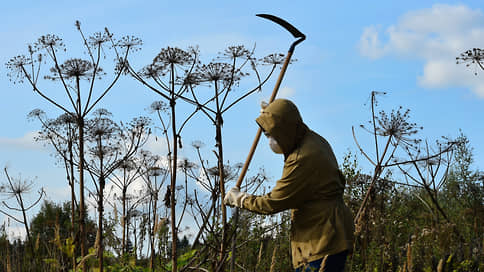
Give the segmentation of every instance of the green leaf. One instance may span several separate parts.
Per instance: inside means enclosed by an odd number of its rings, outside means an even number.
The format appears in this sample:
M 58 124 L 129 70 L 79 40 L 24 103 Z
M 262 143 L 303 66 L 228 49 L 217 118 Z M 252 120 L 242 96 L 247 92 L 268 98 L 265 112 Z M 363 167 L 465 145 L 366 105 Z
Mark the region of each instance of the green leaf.
M 196 254 L 197 250 L 195 249 L 194 249 L 187 252 L 180 256 L 177 260 L 177 264 L 180 266 L 185 266 L 192 257 Z

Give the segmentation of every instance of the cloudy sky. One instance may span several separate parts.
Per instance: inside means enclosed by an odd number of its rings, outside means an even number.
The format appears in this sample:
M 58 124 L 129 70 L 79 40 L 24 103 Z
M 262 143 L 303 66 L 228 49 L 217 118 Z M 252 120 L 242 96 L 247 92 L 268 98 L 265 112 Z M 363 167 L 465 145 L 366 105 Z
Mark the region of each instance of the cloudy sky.
M 484 73 L 476 66 L 457 65 L 454 58 L 466 50 L 475 47 L 484 48 L 484 15 L 481 1 L 299 1 L 131 1 L 127 0 L 107 1 L 19 1 L 4 2 L 0 11 L 2 46 L 0 62 L 5 63 L 14 56 L 27 53 L 27 44 L 32 43 L 41 35 L 52 33 L 62 37 L 68 49 L 66 57 L 85 57 L 74 22 L 79 19 L 86 34 L 90 34 L 108 27 L 116 36 L 135 35 L 143 40 L 143 49 L 132 56 L 132 63 L 139 68 L 149 63 L 161 48 L 168 46 L 188 47 L 198 45 L 203 60 L 209 60 L 229 45 L 243 44 L 249 48 L 256 46 L 256 56 L 263 56 L 273 52 L 285 52 L 294 39 L 281 28 L 270 22 L 253 16 L 258 13 L 270 13 L 286 19 L 306 34 L 307 40 L 297 47 L 294 56 L 297 60 L 288 70 L 279 96 L 289 98 L 297 104 L 306 123 L 314 130 L 329 139 L 340 162 L 347 151 L 357 152 L 350 129 L 368 121 L 369 115 L 369 99 L 371 91 L 387 92 L 386 96 L 380 98 L 380 109 L 389 110 L 402 106 L 411 110 L 411 120 L 424 127 L 419 136 L 432 142 L 442 136 L 457 137 L 460 129 L 469 138 L 475 154 L 475 168 L 482 168 L 484 161 L 484 126 L 481 119 L 484 115 Z M 68 199 L 68 190 L 62 169 L 55 165 L 52 150 L 33 141 L 40 124 L 27 121 L 26 115 L 35 108 L 41 108 L 52 118 L 61 113 L 44 101 L 25 84 L 14 84 L 8 80 L 6 68 L 3 64 L 0 68 L 0 116 L 2 123 L 0 134 L 0 166 L 8 168 L 11 174 L 34 179 L 37 188 L 45 187 L 50 200 Z M 226 158 L 230 163 L 243 162 L 257 128 L 254 121 L 259 111 L 259 103 L 269 97 L 274 81 L 267 84 L 262 93 L 251 96 L 227 114 L 224 127 Z M 129 78 L 124 78 L 99 106 L 109 109 L 118 120 L 128 120 L 136 116 L 149 114 L 145 109 L 158 97 Z M 206 119 L 198 118 L 185 131 L 183 156 L 189 157 L 193 154 L 189 142 L 200 139 L 206 143 L 205 152 L 208 160 L 213 161 L 213 129 Z M 282 159 L 271 153 L 264 138 L 254 160 L 252 170 L 264 166 L 274 180 L 280 175 Z M 162 154 L 165 149 L 154 139 L 149 143 L 150 149 Z M 367 134 L 357 129 L 357 135 L 365 145 L 369 143 Z M 53 96 L 60 90 L 47 85 Z M 4 182 L 4 176 L 0 174 L 0 181 Z

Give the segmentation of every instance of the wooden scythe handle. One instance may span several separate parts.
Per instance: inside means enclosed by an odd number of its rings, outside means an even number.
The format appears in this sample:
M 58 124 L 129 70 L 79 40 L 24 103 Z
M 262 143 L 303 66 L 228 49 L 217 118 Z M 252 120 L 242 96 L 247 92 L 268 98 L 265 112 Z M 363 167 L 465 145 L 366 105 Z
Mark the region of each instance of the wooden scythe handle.
M 244 165 L 241 171 L 238 179 L 235 186 L 236 187 L 240 189 L 240 187 L 248 169 L 250 163 L 254 154 L 259 141 L 260 137 L 262 133 L 262 129 L 259 127 L 248 155 Z M 286 57 L 280 73 L 274 88 L 271 96 L 269 100 L 269 104 L 270 103 L 274 101 L 280 86 L 285 73 L 291 58 L 293 51 L 294 50 L 289 50 Z

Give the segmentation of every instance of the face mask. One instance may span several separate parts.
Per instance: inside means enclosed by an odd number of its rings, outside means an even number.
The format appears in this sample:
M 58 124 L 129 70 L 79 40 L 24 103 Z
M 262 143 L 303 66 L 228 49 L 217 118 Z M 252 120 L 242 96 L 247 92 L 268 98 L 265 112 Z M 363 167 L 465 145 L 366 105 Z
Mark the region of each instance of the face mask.
M 282 149 L 274 138 L 269 136 L 268 138 L 269 140 L 269 145 L 272 151 L 277 154 L 283 154 L 283 153 Z

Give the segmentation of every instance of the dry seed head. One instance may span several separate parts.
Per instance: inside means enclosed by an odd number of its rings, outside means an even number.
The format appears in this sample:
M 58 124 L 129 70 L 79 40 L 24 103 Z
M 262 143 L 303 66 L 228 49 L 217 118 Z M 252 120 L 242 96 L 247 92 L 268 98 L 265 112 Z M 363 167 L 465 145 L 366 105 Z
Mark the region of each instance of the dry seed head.
M 205 64 L 197 68 L 197 74 L 200 80 L 209 82 L 212 81 L 227 80 L 228 78 L 229 80 L 232 75 L 233 66 L 227 63 L 223 63 L 219 62 L 217 63 L 213 63 Z
M 204 145 L 205 144 L 201 141 L 198 140 L 194 141 L 193 141 L 191 145 L 196 149 L 198 150 L 199 149 L 203 147 Z
M 168 47 L 161 50 L 159 54 L 157 55 L 153 61 L 153 64 L 164 70 L 167 66 L 172 64 L 177 65 L 183 66 L 191 64 L 195 59 L 195 54 L 193 50 L 186 51 L 175 47 Z
M 163 101 L 154 101 L 150 106 L 151 113 L 152 112 L 167 112 L 168 108 L 168 105 Z
M 272 65 L 276 65 L 283 64 L 285 60 L 285 54 L 281 53 L 273 53 L 259 60 L 264 64 Z
M 125 36 L 120 39 L 116 41 L 115 45 L 118 47 L 123 48 L 131 52 L 139 51 L 140 50 L 143 43 L 141 39 L 137 37 L 133 36 Z M 107 33 L 108 38 L 111 38 L 112 34 L 109 34 L 108 30 L 106 29 L 105 33 Z
M 233 59 L 236 58 L 245 57 L 249 57 L 250 55 L 250 51 L 246 49 L 243 45 L 239 45 L 237 46 L 230 46 L 226 49 L 224 50 L 223 55 L 223 56 L 228 57 Z
M 42 50 L 44 49 L 56 51 L 60 50 L 64 50 L 65 52 L 65 45 L 62 40 L 61 38 L 56 35 L 51 34 L 47 34 L 40 37 L 34 44 L 34 48 L 37 50 Z
M 75 59 L 70 59 L 66 61 L 58 67 L 52 67 L 50 70 L 52 75 L 43 77 L 46 79 L 55 80 L 60 80 L 59 72 L 63 78 L 72 80 L 77 78 L 82 79 L 89 79 L 93 76 L 94 72 L 94 65 L 90 61 L 74 58 Z M 99 78 L 99 76 L 106 75 L 101 67 L 97 67 L 96 74 Z
M 7 69 L 11 71 L 6 75 L 11 79 L 9 80 L 15 83 L 22 83 L 25 78 L 29 76 L 28 74 L 25 74 L 25 70 L 26 70 L 25 66 L 33 64 L 32 63 L 32 59 L 23 55 L 18 55 L 9 60 L 6 64 Z
M 94 46 L 100 46 L 104 43 L 108 41 L 109 41 L 110 37 L 107 32 L 97 32 L 88 38 L 88 41 L 89 45 Z
M 27 116 L 27 118 L 30 120 L 36 120 L 40 118 L 44 118 L 45 116 L 45 112 L 43 110 L 39 109 L 33 109 Z
M 378 116 L 376 116 L 376 134 L 382 136 L 389 136 L 393 137 L 394 141 L 393 143 L 396 144 L 399 142 L 405 145 L 414 147 L 421 141 L 411 138 L 420 130 L 424 128 L 419 126 L 415 123 L 409 122 L 410 114 L 410 110 L 403 110 L 402 106 L 396 110 L 392 110 L 390 116 L 384 111 L 380 111 Z
M 473 48 L 473 49 L 468 50 L 460 54 L 460 56 L 456 58 L 456 64 L 465 63 L 467 68 L 472 65 L 478 66 L 476 67 L 483 69 L 484 61 L 484 49 L 477 48 Z M 475 75 L 477 75 L 477 72 L 474 72 Z

